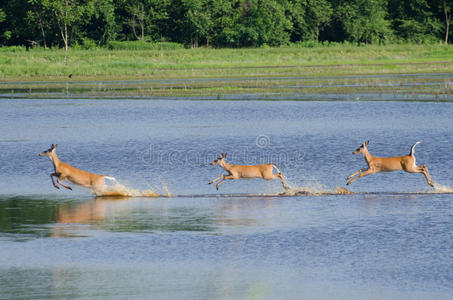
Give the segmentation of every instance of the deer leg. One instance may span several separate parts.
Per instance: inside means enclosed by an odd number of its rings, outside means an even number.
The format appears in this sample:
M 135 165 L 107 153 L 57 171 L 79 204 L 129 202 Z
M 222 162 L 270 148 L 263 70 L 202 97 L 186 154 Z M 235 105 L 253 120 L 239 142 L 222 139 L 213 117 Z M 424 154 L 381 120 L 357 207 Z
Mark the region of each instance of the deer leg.
M 407 172 L 412 173 L 423 173 L 427 182 L 430 186 L 434 187 L 434 186 L 430 177 L 427 166 L 425 165 L 420 165 L 422 166 L 417 166 L 406 169 L 403 169 Z
M 418 166 L 419 172 L 424 174 L 426 180 L 428 184 L 432 187 L 434 187 L 434 185 L 430 177 L 427 166 L 425 165 L 421 165 L 423 166 Z
M 366 176 L 372 174 L 376 173 L 374 172 L 376 171 L 372 170 L 369 169 L 364 172 L 360 173 L 357 177 L 353 178 L 346 183 L 348 185 L 352 183 L 354 181 L 361 177 Z
M 283 174 L 280 171 L 279 173 L 274 176 L 277 177 L 281 180 L 282 185 L 285 190 L 285 191 L 289 189 L 290 188 L 286 185 Z
M 225 175 L 222 175 L 210 181 L 209 182 L 208 184 L 211 184 L 217 181 L 218 180 L 222 179 Z
M 66 185 L 61 182 L 59 177 L 57 177 L 57 182 L 64 187 L 70 190 L 72 190 L 72 188 Z
M 54 177 L 54 176 L 58 178 L 57 174 L 55 173 L 54 173 L 50 174 L 50 175 L 52 182 L 53 186 L 58 189 L 59 189 L 59 186 L 57 185 L 56 184 L 53 177 Z
M 364 169 L 360 169 L 360 170 L 348 176 L 347 179 L 349 179 L 361 173 L 367 171 Z
M 222 180 L 217 183 L 216 186 L 217 191 L 219 188 L 219 186 L 224 180 L 229 179 L 238 179 L 231 175 L 224 176 L 226 175 L 221 175 L 223 176 Z

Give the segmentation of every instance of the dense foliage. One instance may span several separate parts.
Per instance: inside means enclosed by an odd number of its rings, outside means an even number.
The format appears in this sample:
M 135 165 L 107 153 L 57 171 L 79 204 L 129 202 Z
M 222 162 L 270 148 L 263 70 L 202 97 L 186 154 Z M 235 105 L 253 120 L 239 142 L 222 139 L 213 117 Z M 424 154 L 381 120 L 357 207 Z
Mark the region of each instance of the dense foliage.
M 453 0 L 238 0 L 7 0 L 0 3 L 0 45 L 15 45 L 51 47 L 55 46 L 67 48 L 71 46 L 90 48 L 102 45 L 112 45 L 116 41 L 161 41 L 178 43 L 196 47 L 203 45 L 218 47 L 253 47 L 266 45 L 277 46 L 294 42 L 308 43 L 329 41 L 360 43 L 380 43 L 413 42 L 418 43 L 448 41 Z

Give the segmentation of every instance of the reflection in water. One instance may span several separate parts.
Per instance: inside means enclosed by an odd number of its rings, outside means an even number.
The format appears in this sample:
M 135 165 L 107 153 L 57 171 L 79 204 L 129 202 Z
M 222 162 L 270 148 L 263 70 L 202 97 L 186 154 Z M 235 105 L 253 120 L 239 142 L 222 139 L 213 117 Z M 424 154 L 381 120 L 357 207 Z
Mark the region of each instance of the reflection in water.
M 52 236 L 57 237 L 83 236 L 91 235 L 92 230 L 118 232 L 146 232 L 150 233 L 155 232 L 196 231 L 211 231 L 214 229 L 216 222 L 215 216 L 211 216 L 211 211 L 199 210 L 182 206 L 169 207 L 166 198 L 158 198 L 104 197 L 98 197 L 94 200 L 79 204 L 68 204 L 59 206 L 57 212 L 57 220 L 52 232 Z
M 175 198 L 171 200 L 147 198 L 116 197 L 107 197 L 103 196 L 87 202 L 75 204 L 71 203 L 59 205 L 57 209 L 57 217 L 52 232 L 52 237 L 67 237 L 76 236 L 83 231 L 82 225 L 88 225 L 85 235 L 89 235 L 91 230 L 104 230 L 118 232 L 195 231 L 213 231 L 222 228 L 235 228 L 251 226 L 261 226 L 272 222 L 272 210 L 273 202 L 278 200 L 272 197 L 228 198 L 222 200 L 221 205 L 202 209 L 185 207 L 186 198 Z M 254 214 L 259 211 L 265 211 L 258 217 Z M 173 201 L 169 208 L 168 201 Z M 207 198 L 203 201 L 211 201 Z
M 0 292 L 5 295 L 20 295 L 24 298 L 44 298 L 59 297 L 68 298 L 119 295 L 127 289 L 130 295 L 145 298 L 151 294 L 159 298 L 181 298 L 184 288 L 184 298 L 199 298 L 201 292 L 209 298 L 243 298 L 247 295 L 264 295 L 268 298 L 295 298 L 304 293 L 310 298 L 329 298 L 323 288 L 339 283 L 332 295 L 341 294 L 346 298 L 365 299 L 377 287 L 393 297 L 393 290 L 405 291 L 397 298 L 414 298 L 420 290 L 427 293 L 427 299 L 435 295 L 430 291 L 448 287 L 440 296 L 446 297 L 451 276 L 451 218 L 443 212 L 451 211 L 452 205 L 449 194 L 383 194 L 366 194 L 290 197 L 146 198 L 104 198 L 54 201 L 30 197 L 1 199 L 2 211 L 10 213 L 8 218 L 2 220 L 2 232 L 18 221 L 24 228 L 16 227 L 17 232 L 26 228 L 37 237 L 42 237 L 37 231 L 48 230 L 47 236 L 80 238 L 47 238 L 30 239 L 24 244 L 1 239 L 0 274 Z M 359 287 L 345 288 L 353 283 Z
M 73 226 L 77 228 L 78 224 L 88 224 L 97 225 L 98 229 L 102 229 L 102 224 L 104 221 L 106 214 L 105 210 L 106 202 L 105 200 L 97 200 L 93 200 L 95 201 L 79 204 L 74 206 L 72 205 L 62 205 L 58 207 L 57 211 L 57 215 L 56 224 L 53 228 L 52 233 L 52 237 L 69 237 L 74 236 L 68 232 L 74 231 Z M 68 224 L 71 226 L 61 226 L 58 224 Z
M 254 225 L 257 226 L 262 226 L 271 223 L 272 219 L 272 210 L 273 202 L 278 200 L 272 197 L 261 197 L 237 198 L 231 197 L 233 198 L 227 198 L 222 200 L 220 208 L 218 212 L 219 217 L 219 221 L 222 225 L 226 225 L 228 227 L 238 228 L 243 226 L 245 227 Z M 258 211 L 265 212 L 257 218 L 255 214 Z
M 58 205 L 55 200 L 49 200 L 32 197 L 23 197 L 19 196 L 13 197 L 4 197 L 0 196 L 0 238 L 8 240 L 21 241 L 33 238 L 45 237 L 49 236 L 49 231 L 48 224 L 54 223 L 57 215 Z

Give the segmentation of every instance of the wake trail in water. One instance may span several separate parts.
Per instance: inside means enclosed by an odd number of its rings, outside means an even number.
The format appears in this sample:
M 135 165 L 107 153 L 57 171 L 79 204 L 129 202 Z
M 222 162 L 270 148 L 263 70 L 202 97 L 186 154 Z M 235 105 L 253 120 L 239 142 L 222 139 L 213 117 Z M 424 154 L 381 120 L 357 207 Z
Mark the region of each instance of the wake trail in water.
M 144 190 L 136 189 L 128 185 L 120 183 L 118 180 L 113 177 L 106 176 L 105 178 L 111 181 L 114 185 L 107 184 L 91 189 L 92 193 L 99 197 L 167 197 L 171 195 L 170 191 L 166 185 L 163 186 L 168 195 L 163 195 L 158 193 L 155 189 L 150 189 Z
M 154 189 L 150 189 L 142 190 L 134 188 L 127 184 L 124 184 L 112 177 L 107 178 L 112 185 L 108 184 L 91 190 L 97 197 L 154 197 L 152 198 L 161 197 L 250 197 L 297 196 L 312 196 L 335 195 L 342 195 L 357 194 L 343 187 L 336 187 L 330 188 L 318 183 L 313 183 L 309 185 L 296 186 L 292 185 L 288 190 L 279 193 L 251 194 L 210 194 L 188 195 L 176 195 L 172 194 L 165 183 L 161 181 L 162 187 L 166 194 L 160 194 Z M 409 193 L 410 194 L 449 194 L 453 193 L 453 187 L 448 186 L 435 183 L 433 190 Z M 404 194 L 408 194 L 406 191 Z
M 322 185 L 317 185 L 315 186 L 307 186 L 291 187 L 287 190 L 284 192 L 279 194 L 279 195 L 286 196 L 309 195 L 315 196 L 328 195 L 338 195 L 353 194 L 353 192 L 345 188 L 341 187 L 335 187 L 330 189 Z
M 439 194 L 446 193 L 453 193 L 453 187 L 451 187 L 447 185 L 443 185 L 436 183 L 434 183 L 434 190 L 430 192 L 433 193 Z

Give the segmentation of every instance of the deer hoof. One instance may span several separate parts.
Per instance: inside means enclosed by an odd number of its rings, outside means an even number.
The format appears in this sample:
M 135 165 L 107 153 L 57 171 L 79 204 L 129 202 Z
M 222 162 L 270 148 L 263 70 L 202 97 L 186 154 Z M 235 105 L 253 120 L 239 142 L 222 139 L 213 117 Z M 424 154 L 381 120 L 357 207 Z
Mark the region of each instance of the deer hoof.
M 54 186 L 55 188 L 60 189 L 59 186 L 55 185 Z

